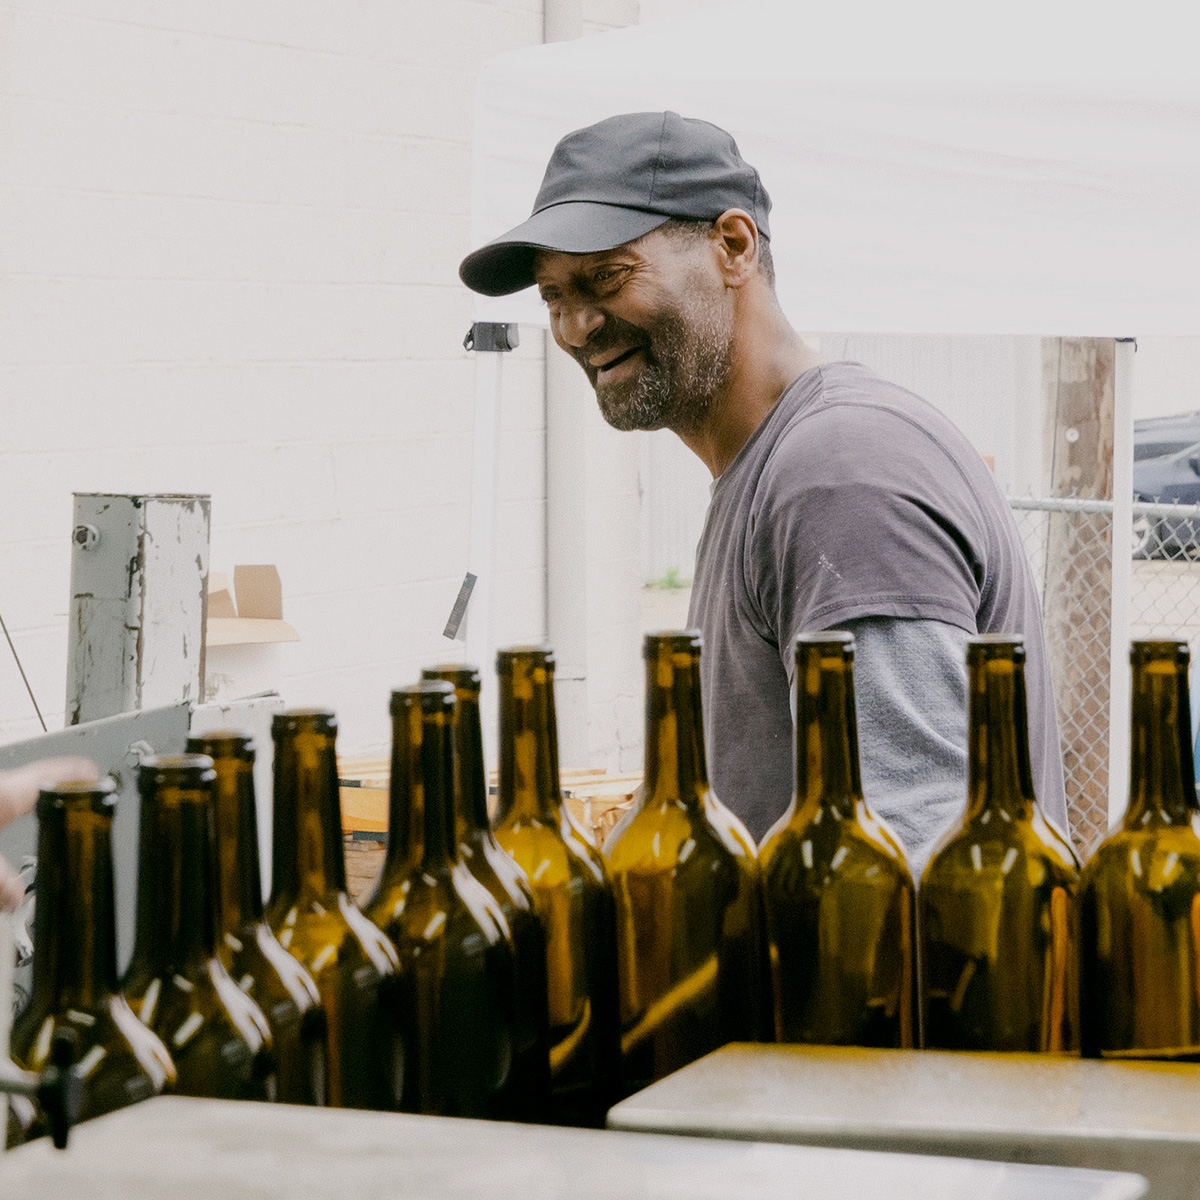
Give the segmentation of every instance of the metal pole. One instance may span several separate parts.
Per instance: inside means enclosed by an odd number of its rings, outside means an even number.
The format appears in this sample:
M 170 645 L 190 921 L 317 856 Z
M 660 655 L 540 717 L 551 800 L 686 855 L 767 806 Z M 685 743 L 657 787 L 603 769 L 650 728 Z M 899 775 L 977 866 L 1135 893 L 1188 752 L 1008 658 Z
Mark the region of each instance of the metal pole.
M 1109 742 L 1109 826 L 1121 818 L 1126 809 L 1130 745 L 1130 689 L 1129 654 L 1132 569 L 1133 473 L 1133 401 L 1135 339 L 1119 339 L 1116 344 L 1114 367 L 1112 562 Z
M 468 660 L 481 670 L 483 686 L 480 699 L 485 761 L 494 762 L 497 705 L 492 624 L 492 602 L 495 567 L 496 467 L 498 455 L 499 419 L 503 354 L 519 344 L 516 324 L 475 323 L 463 344 L 476 355 L 471 515 L 467 571 L 475 577 L 466 610 L 466 643 Z

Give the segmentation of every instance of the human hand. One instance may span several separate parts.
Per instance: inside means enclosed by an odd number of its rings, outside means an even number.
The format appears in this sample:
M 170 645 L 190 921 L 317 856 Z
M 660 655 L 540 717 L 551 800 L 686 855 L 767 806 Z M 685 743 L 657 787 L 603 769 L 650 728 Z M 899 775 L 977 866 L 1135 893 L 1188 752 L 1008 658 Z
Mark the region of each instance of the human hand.
M 80 756 L 63 756 L 39 760 L 9 771 L 0 771 L 0 827 L 34 808 L 40 788 L 68 780 L 95 780 L 98 776 L 97 767 L 91 760 Z M 24 886 L 17 872 L 0 855 L 0 909 L 14 911 L 20 904 L 24 896 Z
M 34 808 L 40 788 L 69 780 L 93 781 L 98 777 L 97 767 L 90 759 L 80 756 L 63 756 L 38 760 L 8 771 L 0 771 L 0 828 Z

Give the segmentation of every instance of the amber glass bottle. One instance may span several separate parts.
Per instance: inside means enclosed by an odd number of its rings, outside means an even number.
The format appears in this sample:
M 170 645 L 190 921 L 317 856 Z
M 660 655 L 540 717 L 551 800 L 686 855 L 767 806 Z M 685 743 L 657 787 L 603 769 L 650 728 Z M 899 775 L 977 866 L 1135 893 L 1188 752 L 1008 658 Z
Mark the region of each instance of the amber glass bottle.
M 616 903 L 621 1035 L 620 1089 L 625 1095 L 646 1086 L 731 1040 L 756 1040 L 762 1035 L 763 981 L 758 870 L 753 839 L 709 788 L 704 747 L 699 669 L 702 640 L 697 632 L 651 634 L 645 638 L 646 682 L 645 768 L 643 792 L 637 811 L 604 849 Z
M 1185 642 L 1147 641 L 1132 643 L 1130 797 L 1122 823 L 1100 844 L 1081 876 L 1081 1006 L 1082 1048 L 1085 1054 L 1118 1057 L 1200 1058 L 1200 815 L 1195 790 L 1188 683 L 1189 649 Z
M 454 685 L 439 679 L 392 692 L 393 741 L 389 827 L 420 830 L 414 853 L 388 860 L 366 912 L 394 942 L 402 962 L 397 1007 L 408 1051 L 402 1109 L 432 1115 L 506 1118 L 512 1113 L 511 1077 L 516 999 L 513 947 L 506 922 L 491 896 L 459 861 L 454 836 Z
M 799 637 L 795 645 L 796 791 L 787 812 L 764 842 L 759 857 L 763 881 L 773 991 L 775 1032 L 779 1041 L 878 1047 L 911 1047 L 918 1043 L 915 948 L 915 885 L 902 849 L 892 832 L 875 817 L 862 796 L 853 683 L 854 636 L 845 632 L 823 632 Z
M 293 710 L 276 715 L 271 726 L 275 745 L 272 888 L 266 918 L 281 945 L 307 968 L 316 983 L 326 1015 L 327 1102 L 334 1106 L 391 1110 L 399 1107 L 404 1075 L 404 1044 L 392 1016 L 393 1002 L 382 994 L 392 985 L 399 965 L 396 951 L 383 933 L 358 909 L 347 894 L 336 758 L 336 717 L 324 710 Z
M 261 1007 L 271 1029 L 277 1068 L 277 1099 L 288 1103 L 323 1104 L 325 1099 L 325 1015 L 314 980 L 298 960 L 284 950 L 265 922 L 259 862 L 257 816 L 253 772 L 256 752 L 250 738 L 234 732 L 215 732 L 188 740 L 188 751 L 211 756 L 217 776 L 215 812 L 219 907 L 217 937 L 217 955 L 239 987 Z
M 1006 635 L 981 635 L 968 643 L 968 795 L 965 813 L 941 839 L 921 879 L 919 894 L 922 995 L 926 1047 L 971 1050 L 1066 1051 L 1078 1048 L 1076 911 L 1077 861 L 1069 843 L 1045 819 L 1033 791 L 1028 748 L 1023 641 Z
M 136 938 L 133 954 L 124 982 L 124 992 L 138 1018 L 164 1040 L 178 1070 L 176 1089 L 181 1094 L 221 1098 L 272 1099 L 275 1091 L 275 1071 L 269 1027 L 258 1005 L 238 988 L 216 956 L 217 898 L 215 893 L 214 794 L 215 774 L 210 757 L 202 755 L 145 758 L 138 773 L 141 804 Z
M 63 783 L 41 792 L 38 802 L 38 876 L 33 987 L 29 1002 L 11 1030 L 11 1053 L 18 1065 L 38 1073 L 47 1066 L 56 1035 L 73 1043 L 73 1060 L 83 1081 L 82 1121 L 156 1094 L 175 1082 L 175 1068 L 161 1039 L 137 1020 L 118 988 L 116 963 L 112 828 L 116 800 L 114 784 L 108 779 L 97 782 Z
M 454 685 L 457 701 L 455 720 L 455 836 L 460 860 L 496 901 L 511 932 L 515 956 L 517 1006 L 512 1083 L 512 1116 L 536 1122 L 547 1118 L 550 1082 L 549 1077 L 545 934 L 534 909 L 532 890 L 523 871 L 499 845 L 490 829 L 487 799 L 488 791 L 483 749 L 479 699 L 481 684 L 479 669 L 468 666 L 440 666 L 423 671 L 424 678 L 446 680 Z
M 619 1052 L 614 904 L 608 877 L 600 854 L 571 821 L 561 802 L 553 689 L 554 653 L 545 647 L 518 647 L 500 651 L 497 661 L 500 685 L 499 757 L 500 823 L 496 830 L 497 841 L 512 856 L 528 877 L 546 936 L 552 1120 L 563 1124 L 600 1125 L 614 1096 Z

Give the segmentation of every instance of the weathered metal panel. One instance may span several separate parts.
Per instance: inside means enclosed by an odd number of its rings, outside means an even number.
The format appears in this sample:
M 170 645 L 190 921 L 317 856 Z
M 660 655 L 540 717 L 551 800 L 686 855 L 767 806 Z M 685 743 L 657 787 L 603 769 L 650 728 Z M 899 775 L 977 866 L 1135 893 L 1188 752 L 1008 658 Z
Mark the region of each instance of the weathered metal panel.
M 41 758 L 63 755 L 85 755 L 94 761 L 102 773 L 113 774 L 120 790 L 114 822 L 114 869 L 116 889 L 118 962 L 122 969 L 132 951 L 136 898 L 137 860 L 140 802 L 136 786 L 136 767 L 142 756 L 152 753 L 182 753 L 187 739 L 190 711 L 186 703 L 132 712 L 78 725 L 23 741 L 0 746 L 0 769 L 11 769 Z M 36 853 L 37 827 L 35 815 L 28 814 L 0 831 L 0 853 L 15 866 Z M 18 971 L 17 985 L 28 987 L 28 971 Z
M 72 574 L 67 677 L 67 723 L 71 725 L 141 708 L 202 699 L 210 514 L 209 497 L 201 495 L 144 495 L 76 494 L 72 542 Z

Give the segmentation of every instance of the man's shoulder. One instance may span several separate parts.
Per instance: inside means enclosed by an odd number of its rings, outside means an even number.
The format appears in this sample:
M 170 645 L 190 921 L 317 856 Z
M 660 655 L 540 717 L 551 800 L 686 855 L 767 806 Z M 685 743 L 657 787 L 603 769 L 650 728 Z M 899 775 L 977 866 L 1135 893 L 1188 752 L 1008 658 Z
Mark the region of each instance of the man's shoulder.
M 912 392 L 875 374 L 863 365 L 848 361 L 820 365 L 817 385 L 786 395 L 780 422 L 764 464 L 763 483 L 769 486 L 781 477 L 798 476 L 811 485 L 819 486 L 825 481 L 879 480 L 899 464 L 926 465 L 944 456 L 954 459 L 962 454 L 967 441 L 945 415 Z

